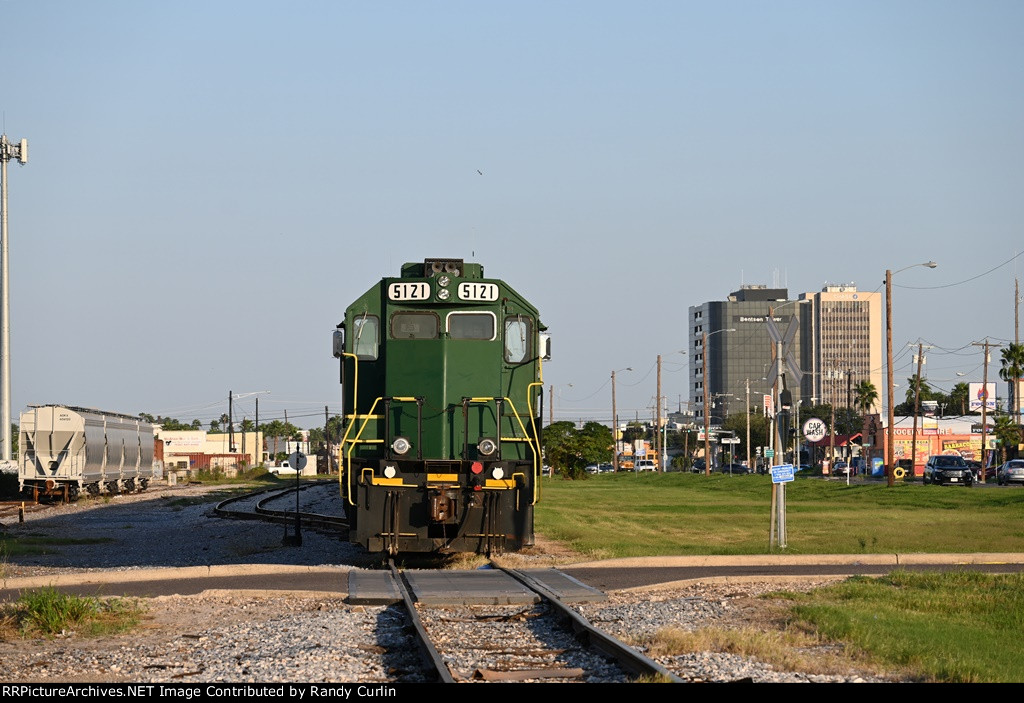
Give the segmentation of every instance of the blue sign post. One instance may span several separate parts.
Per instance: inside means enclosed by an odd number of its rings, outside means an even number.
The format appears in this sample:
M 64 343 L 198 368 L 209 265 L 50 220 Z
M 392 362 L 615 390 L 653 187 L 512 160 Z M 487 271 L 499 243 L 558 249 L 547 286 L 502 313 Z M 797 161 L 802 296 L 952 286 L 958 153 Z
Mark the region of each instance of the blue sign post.
M 770 538 L 770 546 L 777 546 L 784 549 L 787 545 L 786 530 L 786 513 L 785 484 L 794 480 L 794 466 L 790 464 L 771 466 L 772 486 L 772 522 Z
M 785 464 L 771 467 L 772 483 L 777 484 L 784 483 L 793 481 L 795 477 L 794 470 L 794 466 L 790 464 Z

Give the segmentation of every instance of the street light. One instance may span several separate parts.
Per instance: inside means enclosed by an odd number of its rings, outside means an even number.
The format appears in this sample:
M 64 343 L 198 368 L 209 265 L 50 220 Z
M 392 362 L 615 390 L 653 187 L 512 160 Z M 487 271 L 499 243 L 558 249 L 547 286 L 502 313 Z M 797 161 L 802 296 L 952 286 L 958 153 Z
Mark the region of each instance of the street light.
M 923 266 L 934 269 L 937 265 L 933 260 L 908 266 L 895 271 L 887 269 L 885 278 L 886 298 L 886 346 L 887 368 L 887 402 L 888 400 L 886 451 L 886 468 L 887 484 L 891 488 L 894 484 L 894 392 L 892 337 L 892 278 L 894 274 L 918 266 Z
M 13 158 L 23 165 L 27 163 L 28 157 L 27 139 L 21 139 L 18 144 L 9 141 L 6 134 L 1 134 L 0 139 L 0 373 L 2 377 L 0 384 L 0 403 L 2 410 L 0 417 L 2 424 L 2 459 L 9 462 L 12 457 L 11 422 L 10 320 L 9 283 L 8 222 L 7 187 L 7 162 Z
M 702 381 L 704 412 L 704 449 L 705 473 L 708 477 L 711 472 L 710 458 L 709 454 L 710 450 L 709 436 L 710 430 L 709 399 L 710 384 L 708 382 L 708 372 L 707 359 L 708 341 L 709 337 L 722 332 L 735 332 L 735 328 L 720 329 L 710 333 L 704 332 L 702 339 L 701 353 L 703 365 L 702 372 Z
M 554 407 L 555 387 L 552 383 L 549 387 L 549 403 L 550 407 L 549 412 L 549 425 L 554 423 Z M 563 386 L 558 386 L 558 392 L 559 399 L 561 399 L 561 391 Z M 573 388 L 573 383 L 564 384 L 566 388 Z
M 235 394 L 229 390 L 228 409 L 229 451 L 234 454 L 237 449 L 234 438 L 233 417 L 233 400 L 245 398 L 262 394 L 269 394 L 270 390 L 257 391 L 240 394 Z M 257 397 L 256 414 L 256 432 L 258 438 L 258 399 Z M 258 454 L 262 455 L 262 447 L 258 447 Z M 244 442 L 244 429 L 243 431 L 243 444 Z
M 618 424 L 616 404 L 616 394 L 615 379 L 617 371 L 614 370 L 611 373 L 612 399 L 612 421 L 613 425 L 612 429 L 613 447 L 612 445 L 613 457 L 613 471 L 617 473 L 619 469 L 618 456 L 618 439 L 617 435 L 618 431 Z M 632 371 L 632 367 L 627 367 L 618 371 Z
M 664 428 L 662 425 L 663 420 L 662 411 L 661 372 L 662 372 L 662 357 L 659 353 L 657 357 L 657 367 L 656 422 L 655 429 L 656 451 L 658 458 L 659 469 L 663 474 L 667 469 L 666 465 L 667 451 L 666 445 L 667 441 L 667 420 Z M 686 350 L 679 350 L 675 353 L 686 355 Z

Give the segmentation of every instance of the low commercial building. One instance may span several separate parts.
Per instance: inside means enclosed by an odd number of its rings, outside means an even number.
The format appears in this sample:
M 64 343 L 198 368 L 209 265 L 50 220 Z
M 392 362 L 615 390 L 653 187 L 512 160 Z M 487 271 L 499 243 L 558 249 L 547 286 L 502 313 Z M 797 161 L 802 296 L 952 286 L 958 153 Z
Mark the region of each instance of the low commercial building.
M 257 465 L 262 462 L 263 432 L 210 433 L 200 430 L 178 431 L 165 431 L 158 427 L 155 430 L 155 459 L 162 461 L 166 472 L 188 475 L 198 471 L 217 470 L 228 476 L 234 476 L 241 470 Z

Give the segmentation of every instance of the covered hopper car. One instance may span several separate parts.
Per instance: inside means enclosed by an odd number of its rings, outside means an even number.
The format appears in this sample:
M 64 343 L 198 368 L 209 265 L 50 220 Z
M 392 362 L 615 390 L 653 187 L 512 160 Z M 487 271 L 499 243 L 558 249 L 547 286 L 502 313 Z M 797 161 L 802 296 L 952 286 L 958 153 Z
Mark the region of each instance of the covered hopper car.
M 55 405 L 33 406 L 21 414 L 19 444 L 19 487 L 21 491 L 34 497 L 47 496 L 75 500 L 83 491 L 93 495 L 104 493 L 125 493 L 146 489 L 154 475 L 154 439 L 153 426 L 137 417 L 90 409 Z
M 341 361 L 344 431 L 339 458 L 341 491 L 350 528 L 350 540 L 373 552 L 468 552 L 487 553 L 518 550 L 534 543 L 533 521 L 541 468 L 542 360 L 548 357 L 548 339 L 535 307 L 503 280 L 485 278 L 482 265 L 457 259 L 428 259 L 421 263 L 404 263 L 399 277 L 382 278 L 348 307 L 334 337 L 334 353 Z

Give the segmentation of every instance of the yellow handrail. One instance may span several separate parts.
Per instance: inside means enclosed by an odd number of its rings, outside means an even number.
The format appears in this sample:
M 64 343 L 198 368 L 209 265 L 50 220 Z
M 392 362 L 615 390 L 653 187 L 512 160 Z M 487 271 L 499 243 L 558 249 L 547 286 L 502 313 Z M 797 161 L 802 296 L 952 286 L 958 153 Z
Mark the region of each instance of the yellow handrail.
M 543 393 L 543 358 L 538 355 L 538 381 L 528 384 L 527 389 L 527 395 L 528 409 L 530 413 L 530 420 L 534 438 L 539 437 L 536 425 L 536 413 L 532 403 L 533 395 L 531 390 L 536 386 L 541 387 L 541 393 Z M 540 501 L 541 481 L 541 466 L 542 448 L 538 445 L 535 450 L 534 477 L 535 492 L 533 505 Z
M 512 400 L 508 396 L 501 399 L 508 404 L 523 434 L 523 439 L 514 441 L 526 441 L 529 445 L 533 454 L 534 475 L 535 477 L 532 504 L 536 504 L 539 499 L 538 463 L 540 459 L 540 448 L 530 436 Z M 476 397 L 468 398 L 469 402 L 496 402 L 499 397 Z M 536 438 L 536 429 L 535 422 L 531 409 L 531 426 L 534 431 L 533 437 Z M 528 385 L 528 389 L 535 385 L 542 385 L 542 383 L 532 383 Z M 528 392 L 527 403 L 531 407 L 530 397 Z M 500 433 L 500 415 L 497 419 Z

